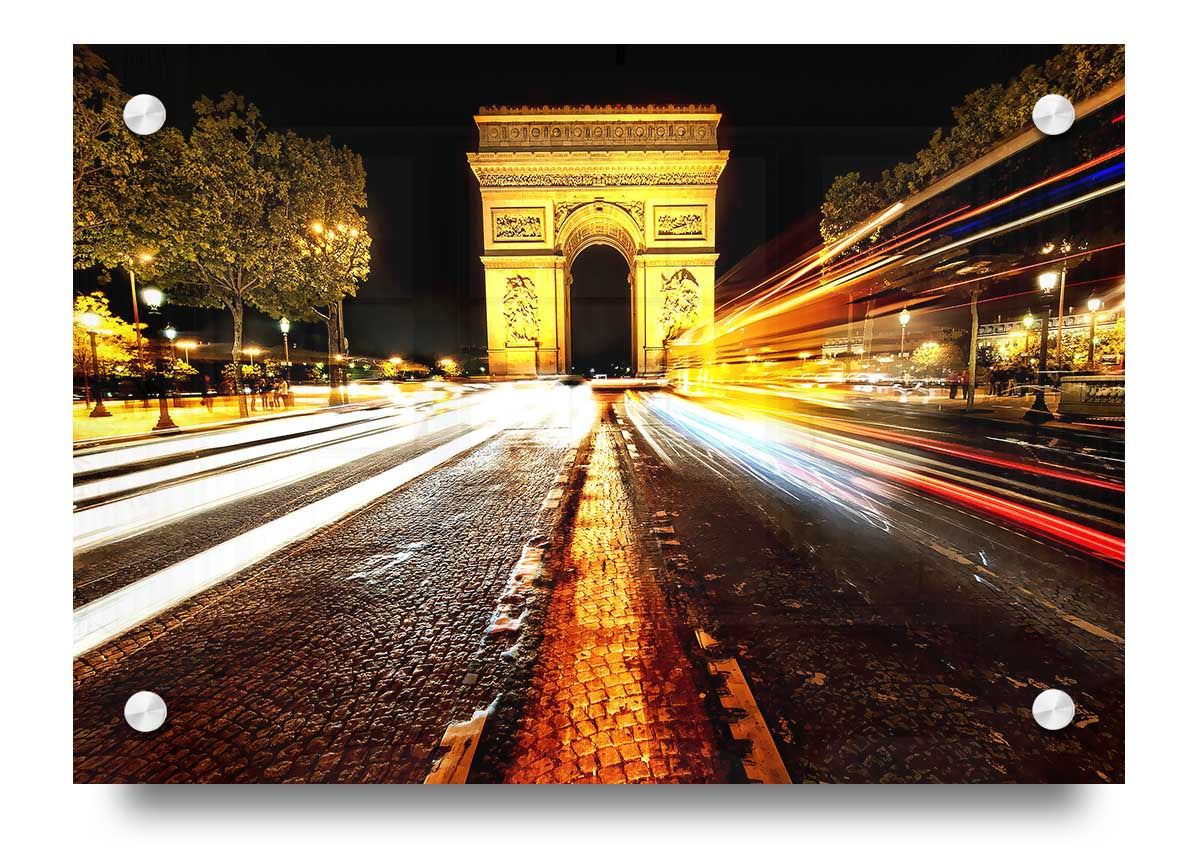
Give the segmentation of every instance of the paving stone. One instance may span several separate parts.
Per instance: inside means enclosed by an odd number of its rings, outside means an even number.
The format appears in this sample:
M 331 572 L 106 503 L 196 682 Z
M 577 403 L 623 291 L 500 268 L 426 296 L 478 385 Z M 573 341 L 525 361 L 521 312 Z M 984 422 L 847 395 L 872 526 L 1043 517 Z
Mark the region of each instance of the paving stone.
M 491 615 L 537 519 L 569 442 L 566 430 L 513 429 L 349 517 L 76 661 L 74 727 L 76 782 L 280 780 L 417 782 L 423 779 L 446 724 L 451 720 L 465 674 L 483 672 L 472 692 L 488 687 L 488 666 L 470 666 Z M 125 698 L 138 689 L 156 690 L 168 701 L 169 719 L 160 732 L 141 734 L 128 727 L 121 716 Z
M 607 421 L 598 428 L 579 501 L 556 571 L 531 691 L 517 733 L 506 782 L 536 783 L 713 781 L 719 770 L 712 726 L 688 677 L 674 672 L 687 662 L 671 615 L 640 548 L 639 525 L 620 469 L 614 428 Z M 673 765 L 664 758 L 653 775 L 648 766 L 650 750 L 637 742 L 635 726 L 643 738 L 668 737 L 687 741 L 688 754 Z M 547 726 L 561 742 L 553 752 L 555 766 L 546 770 L 542 744 Z M 680 694 L 670 708 L 646 709 L 647 701 L 662 701 L 669 685 Z

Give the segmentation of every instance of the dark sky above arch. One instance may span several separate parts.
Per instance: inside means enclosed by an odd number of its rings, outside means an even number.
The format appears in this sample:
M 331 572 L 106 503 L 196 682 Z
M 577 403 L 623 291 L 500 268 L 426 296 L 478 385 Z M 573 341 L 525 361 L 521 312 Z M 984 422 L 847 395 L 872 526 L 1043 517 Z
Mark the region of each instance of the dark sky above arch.
M 951 122 L 951 109 L 969 90 L 1011 78 L 1025 66 L 1051 57 L 1058 46 L 939 45 L 935 46 L 514 46 L 95 46 L 130 93 L 153 92 L 167 105 L 168 122 L 187 128 L 194 99 L 235 89 L 260 107 L 269 125 L 348 144 L 363 155 L 368 177 L 369 220 L 374 238 L 372 274 L 346 312 L 352 354 L 436 356 L 485 343 L 479 194 L 464 155 L 478 143 L 471 115 L 483 104 L 713 103 L 724 113 L 719 138 L 732 155 L 718 193 L 718 276 L 782 230 L 793 228 L 799 245 L 816 243 L 817 208 L 831 179 L 847 170 L 874 172 L 909 157 L 927 141 L 934 128 Z M 174 324 L 207 340 L 230 340 L 228 316 L 207 311 L 172 309 Z M 272 321 L 254 316 L 247 324 L 247 339 L 268 345 L 280 339 Z M 316 326 L 295 326 L 293 339 L 320 349 L 324 337 Z M 111 291 L 114 311 L 129 317 L 128 289 L 118 282 Z M 79 273 L 75 289 L 93 288 L 94 274 Z

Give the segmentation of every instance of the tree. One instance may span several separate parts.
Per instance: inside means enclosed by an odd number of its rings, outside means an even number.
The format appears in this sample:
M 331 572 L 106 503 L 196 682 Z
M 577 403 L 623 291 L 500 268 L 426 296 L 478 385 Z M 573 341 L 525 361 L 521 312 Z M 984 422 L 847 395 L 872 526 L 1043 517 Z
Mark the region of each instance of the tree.
M 963 369 L 964 361 L 961 349 L 955 344 L 928 342 L 914 349 L 910 356 L 910 363 L 914 370 L 923 374 L 942 374 L 957 373 Z
M 150 257 L 146 249 L 161 228 L 161 220 L 174 203 L 171 184 L 163 179 L 176 163 L 183 140 L 177 129 L 167 127 L 148 137 L 134 134 L 124 125 L 123 110 L 129 98 L 102 58 L 85 46 L 77 46 L 74 51 L 73 104 L 73 260 L 75 268 L 84 269 L 98 266 L 109 269 L 148 265 Z
M 864 181 L 856 171 L 838 177 L 832 182 L 822 205 L 821 236 L 827 245 L 885 206 L 927 188 L 939 179 L 979 157 L 995 145 L 1029 123 L 1034 104 L 1043 93 L 1054 92 L 1076 102 L 1100 92 L 1124 77 L 1124 45 L 1080 45 L 1064 47 L 1057 55 L 1040 66 L 1030 66 L 1005 85 L 995 84 L 971 92 L 953 111 L 954 123 L 948 132 L 939 128 L 912 162 L 902 163 L 883 173 L 877 182 Z M 879 232 L 858 242 L 866 246 L 877 240 Z
M 140 141 L 123 123 L 123 106 L 129 98 L 109 71 L 104 60 L 84 45 L 74 48 L 73 101 L 73 239 L 75 268 L 120 265 L 122 225 L 121 202 L 128 199 L 134 167 L 144 158 Z
M 462 369 L 461 365 L 456 359 L 447 357 L 438 361 L 437 365 L 441 372 L 447 376 L 452 377 L 462 376 Z
M 322 321 L 326 324 L 331 404 L 343 402 L 340 386 L 345 383 L 344 368 L 337 357 L 348 352 L 343 313 L 343 300 L 356 294 L 358 285 L 369 276 L 371 239 L 363 210 L 367 206 L 365 171 L 360 157 L 347 147 L 334 147 L 329 139 L 310 140 L 288 132 L 282 138 L 282 158 L 288 178 L 287 226 L 298 259 L 295 266 L 280 270 L 275 291 L 262 295 L 259 307 L 271 316 L 286 316 L 294 320 Z
M 76 295 L 74 304 L 73 347 L 72 351 L 74 371 L 85 381 L 90 377 L 98 379 L 103 375 L 124 375 L 131 372 L 135 331 L 133 325 L 112 314 L 107 298 L 100 291 L 85 295 Z M 92 368 L 91 337 L 81 318 L 88 313 L 95 313 L 101 321 L 96 331 L 96 357 L 100 367 Z
M 161 283 L 169 292 L 171 302 L 202 307 L 220 307 L 229 311 L 233 324 L 233 360 L 236 373 L 242 346 L 243 324 L 246 307 L 273 308 L 278 284 L 292 281 L 297 255 L 286 173 L 283 166 L 281 136 L 267 131 L 257 108 L 232 92 L 215 101 L 203 97 L 195 103 L 196 123 L 171 174 L 174 206 L 163 207 L 156 264 L 162 272 Z M 248 416 L 249 410 L 238 384 L 240 413 Z

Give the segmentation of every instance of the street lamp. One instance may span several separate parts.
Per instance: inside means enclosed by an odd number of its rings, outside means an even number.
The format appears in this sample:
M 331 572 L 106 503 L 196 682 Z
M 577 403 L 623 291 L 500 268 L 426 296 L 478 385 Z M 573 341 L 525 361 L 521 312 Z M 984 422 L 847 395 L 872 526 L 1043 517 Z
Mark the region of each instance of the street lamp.
M 290 382 L 290 369 L 289 352 L 288 335 L 290 331 L 290 322 L 287 317 L 282 317 L 279 322 L 280 329 L 283 336 L 284 354 L 284 366 L 289 368 L 288 377 Z
M 1088 365 L 1089 369 L 1094 370 L 1094 351 L 1096 339 L 1096 328 L 1097 314 L 1102 304 L 1099 298 L 1094 296 L 1088 299 L 1087 306 L 1089 311 L 1090 321 L 1090 328 L 1088 358 Z
M 1053 416 L 1045 401 L 1046 372 L 1050 310 L 1048 306 L 1043 317 L 1036 392 L 1035 400 L 1024 416 L 1025 420 L 1040 423 L 1052 420 Z M 1037 277 L 1037 284 L 1044 294 L 1050 293 L 1056 284 L 1065 281 L 1065 266 L 1063 267 L 1061 280 L 1056 272 L 1044 272 Z
M 184 349 L 185 353 L 185 363 L 190 365 L 190 357 L 189 350 L 198 347 L 198 344 L 195 340 L 184 340 L 178 342 L 178 347 Z
M 96 396 L 94 408 L 89 417 L 107 417 L 111 415 L 103 403 L 102 385 L 99 372 L 96 337 L 97 331 L 102 322 L 100 316 L 94 312 L 86 312 L 80 316 L 80 321 L 88 331 L 91 346 L 93 374 L 96 380 L 95 391 Z
M 1057 279 L 1059 290 L 1059 300 L 1056 353 L 1056 365 L 1061 371 L 1062 365 L 1063 331 L 1065 291 L 1067 264 L 1064 258 Z M 1068 254 L 1072 250 L 1073 244 L 1068 240 L 1063 240 L 1058 246 L 1053 243 L 1047 243 L 1041 250 L 1043 254 L 1050 254 L 1056 251 L 1064 255 Z M 1039 286 L 1046 292 L 1053 289 L 1054 283 L 1053 277 L 1055 273 L 1048 272 L 1039 277 Z
M 158 311 L 163 301 L 163 292 L 156 288 L 150 287 L 142 289 L 142 299 L 152 311 Z
M 906 307 L 900 312 L 899 320 L 902 330 L 900 349 L 900 354 L 902 361 L 905 354 L 905 348 L 906 328 L 911 318 L 911 314 Z M 907 374 L 907 367 L 905 364 L 902 368 L 902 376 Z
M 1035 319 L 1029 311 L 1022 320 L 1025 330 L 1025 346 L 1024 351 L 1027 357 L 1028 356 L 1029 348 L 1029 341 L 1030 331 L 1035 322 Z
M 177 428 L 170 415 L 166 396 L 169 377 L 164 367 L 165 357 L 159 357 L 159 418 L 153 430 L 168 430 Z M 150 287 L 142 289 L 142 297 L 153 315 L 157 315 L 164 300 L 164 294 L 160 289 Z M 169 323 L 167 328 L 163 330 L 163 334 L 172 342 L 172 360 L 174 355 L 174 338 L 177 333 Z

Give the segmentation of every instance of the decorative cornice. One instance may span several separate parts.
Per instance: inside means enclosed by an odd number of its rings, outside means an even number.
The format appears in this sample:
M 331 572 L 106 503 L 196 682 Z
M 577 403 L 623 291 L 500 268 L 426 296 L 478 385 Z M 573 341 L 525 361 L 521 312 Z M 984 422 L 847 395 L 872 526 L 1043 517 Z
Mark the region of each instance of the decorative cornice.
M 485 151 L 588 151 L 620 149 L 716 150 L 720 113 L 678 109 L 663 110 L 635 109 L 625 110 L 616 105 L 603 108 L 549 109 L 541 112 L 537 109 L 503 111 L 497 108 L 494 113 L 480 113 L 474 117 L 479 132 L 479 149 Z
M 489 152 L 468 154 L 469 163 L 482 188 L 540 188 L 544 187 L 581 188 L 628 186 L 707 186 L 716 184 L 728 159 L 728 151 L 697 152 L 693 151 L 617 152 L 611 151 L 590 153 L 503 153 Z
M 652 105 L 607 105 L 553 106 L 549 105 L 533 106 L 482 106 L 478 113 L 483 116 L 525 115 L 530 114 L 548 115 L 605 114 L 677 114 L 714 113 L 718 110 L 715 105 Z
M 721 172 L 720 165 L 689 170 L 659 171 L 634 171 L 628 170 L 551 172 L 507 171 L 500 169 L 476 168 L 475 173 L 482 187 L 488 188 L 507 187 L 568 187 L 675 186 L 716 185 Z

